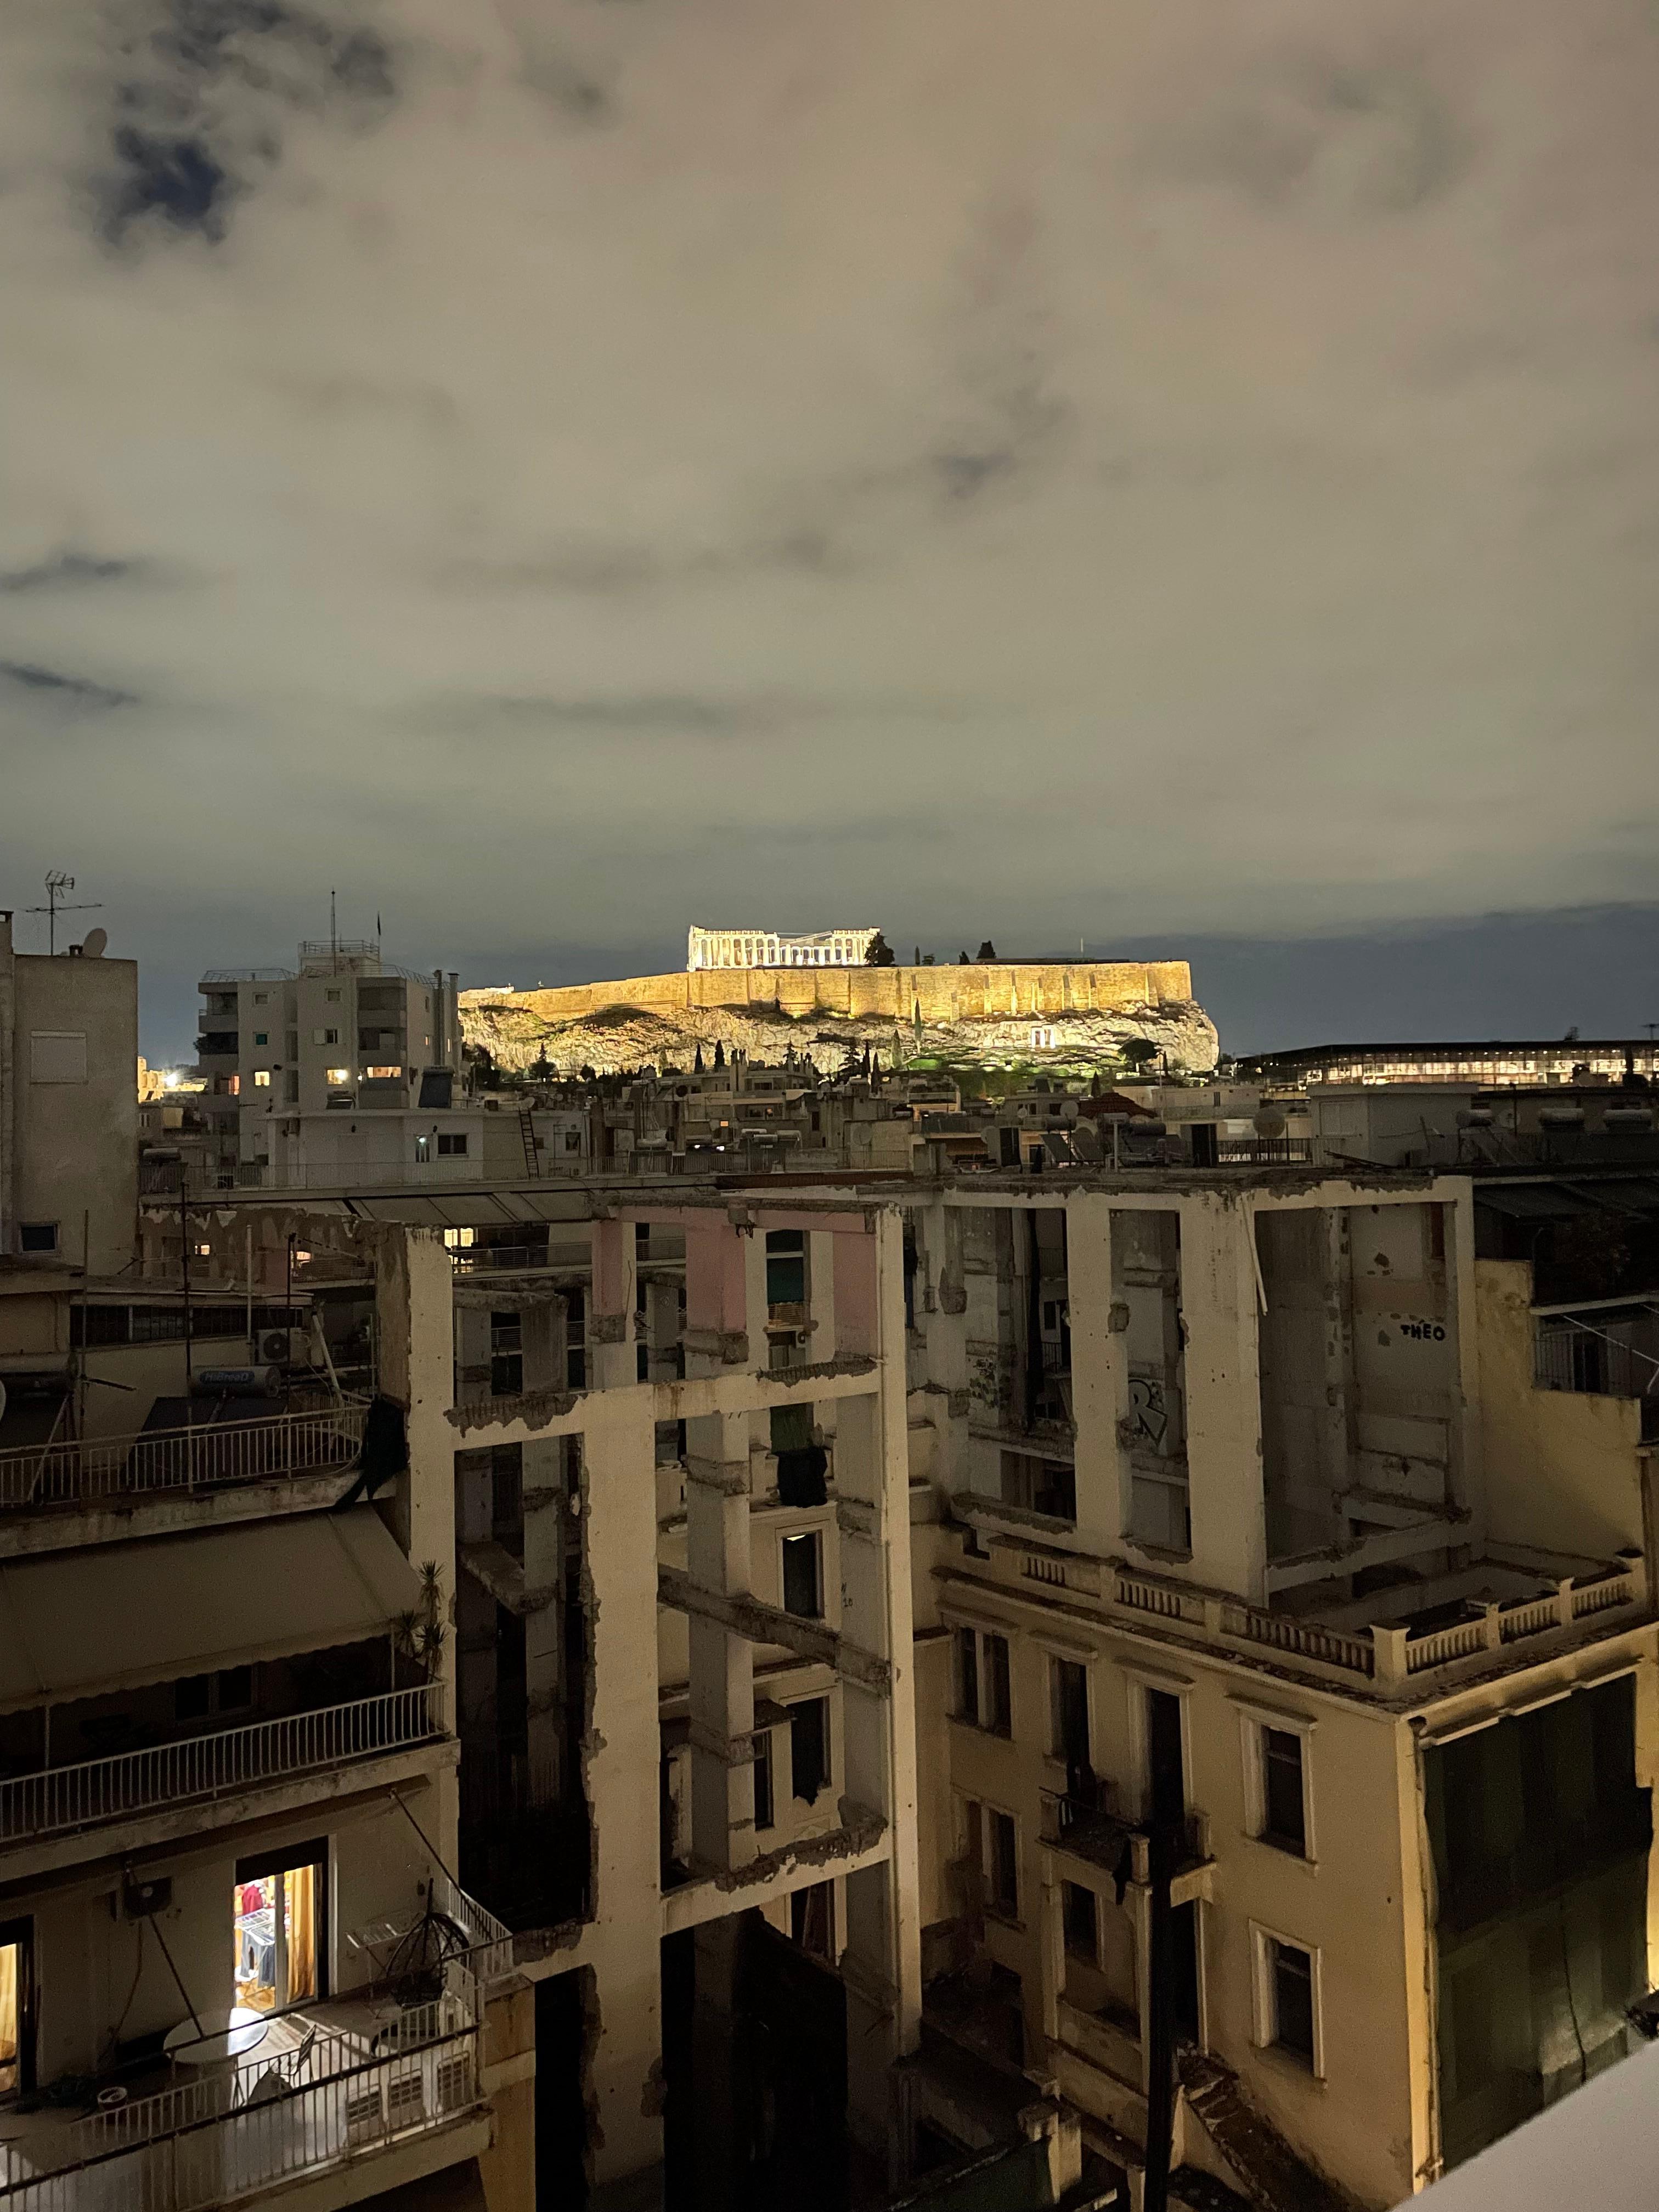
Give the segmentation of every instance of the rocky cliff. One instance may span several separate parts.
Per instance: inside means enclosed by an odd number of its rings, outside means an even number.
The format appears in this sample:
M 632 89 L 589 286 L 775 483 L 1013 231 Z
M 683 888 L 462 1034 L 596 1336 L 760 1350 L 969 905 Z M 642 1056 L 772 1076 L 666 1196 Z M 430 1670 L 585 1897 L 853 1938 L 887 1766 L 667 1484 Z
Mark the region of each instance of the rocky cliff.
M 766 998 L 756 990 L 772 971 L 703 971 L 726 978 L 731 996 L 723 1003 L 711 991 L 640 990 L 641 1004 L 610 996 L 629 984 L 522 994 L 463 993 L 459 1010 L 466 1043 L 487 1049 L 500 1066 L 522 1072 L 541 1059 L 565 1075 L 587 1066 L 601 1074 L 668 1062 L 688 1066 L 700 1045 L 707 1059 L 718 1042 L 758 1061 L 781 1061 L 791 1048 L 831 1072 L 851 1049 L 876 1051 L 888 1066 L 914 1060 L 1008 1066 L 1026 1064 L 1084 1070 L 1118 1064 L 1126 1043 L 1145 1039 L 1176 1070 L 1206 1071 L 1214 1066 L 1218 1045 L 1214 1025 L 1191 996 L 1153 995 L 1159 985 L 1188 984 L 1184 963 L 1169 963 L 1151 969 L 1114 967 L 952 969 L 869 971 L 884 981 L 877 1007 L 866 974 L 852 974 L 842 1012 L 819 1004 L 791 1008 L 787 987 Z M 1103 988 L 1102 971 L 1117 988 Z M 667 979 L 636 979 L 660 987 Z

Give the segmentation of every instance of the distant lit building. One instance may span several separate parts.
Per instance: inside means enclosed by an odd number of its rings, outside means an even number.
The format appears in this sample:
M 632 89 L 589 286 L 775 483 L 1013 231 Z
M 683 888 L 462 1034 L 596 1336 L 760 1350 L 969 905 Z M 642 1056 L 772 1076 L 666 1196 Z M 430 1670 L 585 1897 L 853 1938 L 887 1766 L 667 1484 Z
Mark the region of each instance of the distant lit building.
M 1332 1045 L 1258 1054 L 1239 1062 L 1238 1070 L 1275 1085 L 1472 1082 L 1476 1085 L 1563 1084 L 1601 1078 L 1616 1079 L 1629 1072 L 1650 1077 L 1659 1073 L 1659 1042 L 1653 1039 L 1583 1039 L 1571 1036 L 1547 1041 L 1485 1041 Z
M 870 946 L 879 933 L 876 928 L 841 929 L 793 934 L 763 930 L 708 930 L 694 926 L 689 930 L 687 972 L 705 969 L 745 969 L 787 966 L 854 966 L 865 964 Z

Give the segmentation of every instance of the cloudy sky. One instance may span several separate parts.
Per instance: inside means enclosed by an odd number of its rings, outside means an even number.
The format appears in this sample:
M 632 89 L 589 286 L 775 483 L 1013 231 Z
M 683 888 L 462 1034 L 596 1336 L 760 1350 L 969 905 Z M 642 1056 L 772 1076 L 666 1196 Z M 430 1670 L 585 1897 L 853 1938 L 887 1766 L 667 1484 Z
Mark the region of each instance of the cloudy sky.
M 1650 903 L 1589 1025 L 1658 1018 L 1654 702 L 1659 674 L 1659 9 L 1626 0 L 9 0 L 0 14 L 0 899 L 32 905 L 46 867 L 65 865 L 155 982 L 156 1043 L 182 1050 L 197 968 L 282 957 L 340 893 L 342 927 L 476 981 L 534 981 L 682 958 L 685 923 L 881 921 L 896 943 L 1030 949 L 1261 945 L 1251 1043 L 1376 1027 L 1364 994 L 1406 933 L 1469 946 L 1468 917 Z M 1357 944 L 1353 1020 L 1305 998 L 1310 945 Z

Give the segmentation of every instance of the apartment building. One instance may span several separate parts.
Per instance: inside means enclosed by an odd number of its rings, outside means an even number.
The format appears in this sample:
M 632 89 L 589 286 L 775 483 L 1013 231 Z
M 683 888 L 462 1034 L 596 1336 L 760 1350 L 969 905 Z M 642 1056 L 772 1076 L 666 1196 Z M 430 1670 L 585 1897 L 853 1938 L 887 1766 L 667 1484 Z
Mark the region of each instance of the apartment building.
M 813 2204 L 1028 2157 L 1054 2197 L 1138 2190 L 1166 2134 L 1177 2202 L 1391 2205 L 1624 2053 L 1627 2006 L 1649 1989 L 1655 1652 L 1642 1366 L 1556 1351 L 1560 1306 L 1603 1263 L 1638 1302 L 1648 1248 L 1621 1230 L 1599 1262 L 1566 1210 L 1559 1248 L 1528 1213 L 1526 1257 L 1503 1241 L 1545 1179 L 1283 1159 L 1260 1133 L 1195 1166 L 1185 1128 L 1117 1166 L 1085 1158 L 1091 1115 L 1066 1116 L 1057 1142 L 1034 1097 L 1017 1168 L 911 1175 L 604 1176 L 233 1201 L 208 1235 L 276 1268 L 295 1224 L 334 1271 L 398 1224 L 428 1371 L 453 1401 L 459 1880 L 515 1932 L 514 1966 L 536 1985 L 540 2169 L 618 2203 L 703 2171 L 722 2203 L 784 2191 Z
M 930 1613 L 918 1583 L 919 1759 L 929 2011 L 1000 2064 L 1042 2070 L 1084 2116 L 1084 2136 L 1133 2172 L 1168 2118 L 1176 2166 L 1264 2202 L 1394 2203 L 1626 2051 L 1626 2007 L 1649 1987 L 1655 1637 L 1638 1407 L 1565 1392 L 1549 1397 L 1550 1454 L 1538 1450 L 1538 1385 L 1497 1330 L 1468 1180 L 1387 1169 L 1356 1177 L 1218 1170 L 1119 1177 L 1101 1188 L 957 1186 L 914 1211 L 912 1373 L 930 1390 L 929 1480 L 942 1502 Z M 1171 2051 L 1179 2082 L 1172 2117 L 1157 2108 Z
M 13 949 L 11 911 L 0 909 L 0 1267 L 9 1259 L 112 1273 L 131 1259 L 137 1190 L 137 963 L 103 957 L 101 933 L 56 955 L 28 954 Z
M 533 2003 L 513 1977 L 503 1930 L 456 1885 L 459 1748 L 451 1711 L 453 1470 L 410 1362 L 408 1334 L 390 1324 L 380 1337 L 377 1427 L 360 1396 L 186 1405 L 185 1426 L 0 1449 L 0 2097 L 5 2106 L 0 2202 L 21 2212 L 381 2203 L 426 2177 L 444 2176 L 445 2203 L 522 2212 L 533 2202 Z M 343 1497 L 360 1450 L 384 1478 L 379 1506 Z M 393 1281 L 406 1276 L 396 1243 L 370 1256 Z
M 375 942 L 301 943 L 296 967 L 210 970 L 202 976 L 198 1066 L 209 1089 L 198 1110 L 216 1119 L 223 1131 L 216 1181 L 222 1186 L 304 1187 L 349 1179 L 392 1183 L 477 1175 L 482 1139 L 474 1116 L 457 1113 L 461 1045 L 454 975 L 410 972 L 385 959 Z

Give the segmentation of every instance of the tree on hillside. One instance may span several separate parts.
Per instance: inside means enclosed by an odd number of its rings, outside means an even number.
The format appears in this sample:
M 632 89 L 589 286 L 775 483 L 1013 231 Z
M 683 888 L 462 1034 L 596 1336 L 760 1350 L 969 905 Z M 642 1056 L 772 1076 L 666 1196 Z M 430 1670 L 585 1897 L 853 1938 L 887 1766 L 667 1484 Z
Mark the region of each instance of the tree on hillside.
M 1137 1073 L 1144 1072 L 1158 1056 L 1158 1048 L 1146 1038 L 1131 1038 L 1121 1046 L 1121 1058 Z
M 866 964 L 879 967 L 887 967 L 896 964 L 896 956 L 880 931 L 876 931 L 866 954 Z
M 993 942 L 988 939 L 982 941 L 976 956 L 976 962 L 980 963 L 995 963 L 998 957 Z
M 723 1042 L 718 1039 L 715 1043 L 713 1065 L 715 1069 L 722 1069 L 726 1066 L 726 1060 Z
M 964 949 L 959 951 L 957 964 L 963 965 L 971 964 L 968 952 Z
M 705 1073 L 705 1063 L 700 1042 L 696 1048 L 693 1073 Z

